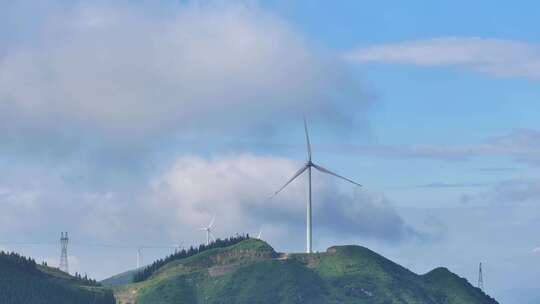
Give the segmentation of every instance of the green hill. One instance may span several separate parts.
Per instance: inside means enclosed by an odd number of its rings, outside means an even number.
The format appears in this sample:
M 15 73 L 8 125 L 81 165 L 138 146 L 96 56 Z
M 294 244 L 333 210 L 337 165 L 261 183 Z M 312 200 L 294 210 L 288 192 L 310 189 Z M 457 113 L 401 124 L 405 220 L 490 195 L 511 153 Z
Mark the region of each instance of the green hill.
M 356 246 L 341 246 L 331 247 L 325 253 L 305 254 L 278 254 L 265 242 L 254 239 L 249 239 L 229 247 L 209 249 L 187 258 L 175 260 L 162 266 L 144 281 L 114 287 L 119 303 L 154 304 L 185 303 L 328 303 L 405 304 L 498 304 L 495 300 L 486 295 L 463 279 L 443 268 L 436 269 L 424 275 L 418 275 L 364 247 Z
M 0 252 L 0 303 L 7 304 L 114 304 L 115 300 L 111 291 L 100 286 L 93 281 L 72 276 L 53 268 L 37 264 L 31 259 L 26 258 L 13 253 L 6 253 Z

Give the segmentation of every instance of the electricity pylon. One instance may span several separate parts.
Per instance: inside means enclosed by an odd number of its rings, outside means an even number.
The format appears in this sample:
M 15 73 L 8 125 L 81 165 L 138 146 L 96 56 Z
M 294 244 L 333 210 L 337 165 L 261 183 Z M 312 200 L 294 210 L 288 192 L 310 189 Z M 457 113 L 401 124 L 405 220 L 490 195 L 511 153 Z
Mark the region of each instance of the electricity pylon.
M 482 267 L 482 263 L 480 263 L 479 266 L 478 283 L 478 287 L 480 290 L 484 290 L 483 275 Z
M 61 235 L 60 243 L 61 247 L 61 252 L 59 269 L 64 272 L 69 273 L 69 269 L 68 258 L 67 249 L 69 240 L 67 231 L 66 233 L 62 232 Z

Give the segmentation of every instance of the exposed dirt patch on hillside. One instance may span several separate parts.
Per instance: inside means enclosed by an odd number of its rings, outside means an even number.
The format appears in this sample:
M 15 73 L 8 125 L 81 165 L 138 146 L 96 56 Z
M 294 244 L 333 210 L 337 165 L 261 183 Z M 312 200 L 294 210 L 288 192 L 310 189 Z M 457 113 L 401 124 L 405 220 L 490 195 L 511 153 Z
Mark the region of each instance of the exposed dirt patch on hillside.
M 137 299 L 138 290 L 135 288 L 131 289 L 128 289 L 120 291 L 115 291 L 114 294 L 115 299 L 117 304 L 137 304 L 136 297 Z
M 275 256 L 274 252 L 267 251 L 247 250 L 234 250 L 236 251 L 223 252 L 210 257 L 210 258 L 215 264 L 222 265 L 227 264 L 241 260 L 267 259 L 271 259 Z
M 231 265 L 214 266 L 210 268 L 209 268 L 208 272 L 211 277 L 214 277 L 221 276 L 234 271 L 237 267 L 236 265 Z

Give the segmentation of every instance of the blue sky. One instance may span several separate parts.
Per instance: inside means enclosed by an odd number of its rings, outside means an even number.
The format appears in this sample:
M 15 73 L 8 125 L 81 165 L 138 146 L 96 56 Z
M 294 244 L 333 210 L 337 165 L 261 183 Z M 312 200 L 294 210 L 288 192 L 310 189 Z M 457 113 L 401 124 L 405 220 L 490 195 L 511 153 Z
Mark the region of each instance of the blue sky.
M 319 40 L 332 43 L 335 48 L 350 48 L 355 46 L 404 40 L 431 38 L 441 36 L 475 36 L 510 39 L 538 41 L 538 31 L 534 27 L 537 14 L 534 1 L 520 1 L 512 5 L 508 4 L 495 5 L 490 1 L 457 1 L 437 3 L 426 1 L 410 1 L 403 3 L 392 1 L 379 1 L 375 3 L 363 3 L 352 1 L 341 1 L 330 5 L 325 1 L 270 1 L 265 4 L 291 20 L 309 34 Z
M 55 243 L 60 231 L 69 231 L 72 238 L 72 269 L 102 278 L 134 267 L 136 246 L 158 244 L 197 244 L 205 238 L 195 230 L 216 214 L 216 234 L 255 233 L 261 228 L 269 243 L 284 251 L 303 251 L 304 183 L 299 181 L 272 202 L 265 199 L 301 165 L 305 157 L 301 113 L 307 113 L 315 157 L 320 164 L 364 184 L 361 190 L 315 173 L 315 247 L 318 251 L 335 244 L 356 243 L 372 248 L 421 274 L 442 265 L 475 283 L 477 264 L 484 261 L 486 290 L 504 303 L 527 303 L 540 295 L 535 283 L 540 279 L 539 246 L 540 156 L 540 45 L 537 25 L 539 5 L 532 1 L 506 3 L 455 1 L 444 3 L 421 1 L 367 3 L 356 1 L 188 1 L 88 2 L 87 1 L 8 1 L 0 4 L 0 163 L 1 249 L 14 250 L 57 264 L 59 251 Z M 170 251 L 155 249 L 144 253 L 147 262 Z M 15 241 L 53 243 L 49 245 L 15 245 Z

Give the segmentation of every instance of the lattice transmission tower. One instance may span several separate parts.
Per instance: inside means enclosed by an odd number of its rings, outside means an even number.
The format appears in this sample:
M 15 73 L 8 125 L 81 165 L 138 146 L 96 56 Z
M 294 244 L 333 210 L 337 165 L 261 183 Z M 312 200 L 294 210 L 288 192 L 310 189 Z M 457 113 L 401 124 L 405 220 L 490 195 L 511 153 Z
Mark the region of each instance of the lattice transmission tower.
M 60 240 L 61 250 L 60 262 L 59 269 L 64 272 L 69 273 L 68 255 L 67 250 L 68 245 L 69 241 L 68 234 L 67 232 L 61 232 L 61 236 Z
M 484 290 L 483 273 L 482 267 L 482 263 L 480 263 L 479 266 L 478 283 L 478 287 L 479 289 Z

